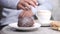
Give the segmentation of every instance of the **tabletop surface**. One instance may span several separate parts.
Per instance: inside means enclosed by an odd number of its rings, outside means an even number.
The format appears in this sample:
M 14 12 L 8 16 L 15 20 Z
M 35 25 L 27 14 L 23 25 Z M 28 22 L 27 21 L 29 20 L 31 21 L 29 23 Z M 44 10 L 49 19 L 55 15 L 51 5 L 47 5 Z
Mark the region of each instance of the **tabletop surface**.
M 38 29 L 31 31 L 19 31 L 11 28 L 7 26 L 3 28 L 2 31 L 0 31 L 1 34 L 60 34 L 60 31 L 52 30 L 51 27 L 41 27 L 37 30 Z

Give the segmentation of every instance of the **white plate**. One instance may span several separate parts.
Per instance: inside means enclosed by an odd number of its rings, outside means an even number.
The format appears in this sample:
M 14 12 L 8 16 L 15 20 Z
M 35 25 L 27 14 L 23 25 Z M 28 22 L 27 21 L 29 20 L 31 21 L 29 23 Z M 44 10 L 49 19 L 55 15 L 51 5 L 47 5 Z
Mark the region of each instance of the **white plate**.
M 40 28 L 41 25 L 38 23 L 33 23 L 35 24 L 31 27 L 18 27 L 17 23 L 18 22 L 9 24 L 9 26 L 15 28 L 19 30 L 31 30 Z

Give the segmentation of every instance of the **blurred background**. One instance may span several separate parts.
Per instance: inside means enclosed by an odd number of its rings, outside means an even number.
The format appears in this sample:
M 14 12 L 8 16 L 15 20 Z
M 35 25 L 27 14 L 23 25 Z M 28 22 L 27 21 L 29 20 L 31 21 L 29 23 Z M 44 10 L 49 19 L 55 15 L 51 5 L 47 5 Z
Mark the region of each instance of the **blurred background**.
M 50 2 L 53 6 L 52 13 L 52 18 L 53 16 L 55 21 L 56 20 L 60 21 L 60 0 L 49 0 Z

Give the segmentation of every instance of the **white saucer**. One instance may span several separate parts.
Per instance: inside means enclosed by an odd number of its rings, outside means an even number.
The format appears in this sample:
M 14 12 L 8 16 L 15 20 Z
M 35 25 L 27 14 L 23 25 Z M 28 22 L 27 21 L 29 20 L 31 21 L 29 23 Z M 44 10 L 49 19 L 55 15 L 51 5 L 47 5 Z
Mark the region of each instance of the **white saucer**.
M 17 23 L 18 22 L 9 24 L 10 27 L 15 28 L 19 30 L 31 30 L 40 28 L 41 25 L 38 23 L 33 23 L 35 24 L 31 27 L 18 27 Z

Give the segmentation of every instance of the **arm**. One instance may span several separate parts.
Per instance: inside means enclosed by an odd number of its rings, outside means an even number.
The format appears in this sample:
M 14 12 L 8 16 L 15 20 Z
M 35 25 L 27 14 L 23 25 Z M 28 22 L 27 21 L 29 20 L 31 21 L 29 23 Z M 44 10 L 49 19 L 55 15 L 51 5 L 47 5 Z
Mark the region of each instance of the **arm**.
M 15 9 L 17 8 L 17 5 L 20 0 L 0 0 L 0 5 L 4 6 L 3 7 Z

